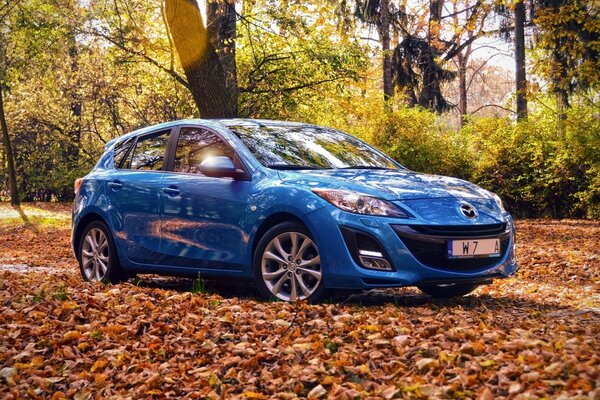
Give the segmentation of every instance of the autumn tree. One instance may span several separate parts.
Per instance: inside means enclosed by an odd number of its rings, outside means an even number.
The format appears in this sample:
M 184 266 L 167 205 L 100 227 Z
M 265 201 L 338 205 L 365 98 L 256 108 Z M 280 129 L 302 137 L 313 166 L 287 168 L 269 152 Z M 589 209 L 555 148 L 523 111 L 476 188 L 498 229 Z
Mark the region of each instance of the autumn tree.
M 13 153 L 13 147 L 9 133 L 4 104 L 4 91 L 8 88 L 7 81 L 7 73 L 11 63 L 9 57 L 7 45 L 8 43 L 7 38 L 11 32 L 11 26 L 9 20 L 11 9 L 17 5 L 10 2 L 6 4 L 9 8 L 8 12 L 0 18 L 0 127 L 2 135 L 2 141 L 4 150 L 2 168 L 6 167 L 8 178 L 8 184 L 10 191 L 11 204 L 17 206 L 20 202 L 19 193 L 17 183 L 16 171 Z
M 600 75 L 597 70 L 600 63 L 600 49 L 598 45 L 600 41 L 600 8 L 592 2 L 580 0 L 537 0 L 534 21 L 536 25 L 536 46 L 538 50 L 538 54 L 534 62 L 534 71 L 549 81 L 551 91 L 555 96 L 558 110 L 559 118 L 564 119 L 566 115 L 566 111 L 570 106 L 570 97 L 574 94 L 584 94 L 587 90 L 600 90 Z
M 234 114 L 237 114 L 239 92 L 238 87 L 237 75 L 236 50 L 237 15 L 234 0 L 210 0 L 206 2 L 206 26 L 208 33 L 209 39 L 217 54 L 225 75 L 225 84 L 234 109 Z
M 442 83 L 454 80 L 457 74 L 448 68 L 448 62 L 461 55 L 465 61 L 465 52 L 474 41 L 486 34 L 485 27 L 485 21 L 490 11 L 490 5 L 483 1 L 465 2 L 461 5 L 454 0 L 452 12 L 446 11 L 444 0 L 428 0 L 426 9 L 421 11 L 412 27 L 406 26 L 400 28 L 405 35 L 394 51 L 393 66 L 394 82 L 397 88 L 405 94 L 407 100 L 410 105 L 418 105 L 437 112 L 447 111 L 452 105 L 448 103 L 442 92 Z
M 195 102 L 203 118 L 227 118 L 236 116 L 235 100 L 227 86 L 227 79 L 223 67 L 214 47 L 209 38 L 208 30 L 205 26 L 196 1 L 190 0 L 165 0 L 165 10 L 170 33 L 184 71 Z
M 516 110 L 518 119 L 523 119 L 527 117 L 527 84 L 526 71 L 525 48 L 525 23 L 526 19 L 525 6 L 523 0 L 516 0 L 514 7 L 514 22 L 515 26 L 514 31 L 515 63 L 515 69 L 516 73 L 515 77 L 516 89 Z
M 394 95 L 394 88 L 392 80 L 392 66 L 390 37 L 393 20 L 397 20 L 397 11 L 390 0 L 358 0 L 356 3 L 356 10 L 355 15 L 362 21 L 377 29 L 382 55 L 382 69 L 383 91 L 384 101 L 388 102 Z
M 240 114 L 248 117 L 279 118 L 290 119 L 297 115 L 298 110 L 314 107 L 327 109 L 332 107 L 331 99 L 338 99 L 351 89 L 353 83 L 360 79 L 367 65 L 367 47 L 353 34 L 351 21 L 339 20 L 340 10 L 328 3 L 313 3 L 296 0 L 281 3 L 257 0 L 250 3 L 245 3 L 239 16 L 236 45 L 238 79 L 240 98 Z

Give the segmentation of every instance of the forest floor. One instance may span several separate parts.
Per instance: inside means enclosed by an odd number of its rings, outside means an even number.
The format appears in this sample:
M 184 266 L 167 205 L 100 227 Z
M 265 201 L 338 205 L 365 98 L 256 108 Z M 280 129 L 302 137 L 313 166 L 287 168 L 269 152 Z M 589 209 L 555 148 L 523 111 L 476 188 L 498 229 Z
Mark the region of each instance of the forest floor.
M 98 397 L 273 398 L 318 397 L 341 399 L 362 398 L 587 398 L 600 399 L 600 221 L 538 220 L 517 221 L 519 271 L 514 278 L 494 282 L 459 300 L 435 301 L 411 288 L 375 291 L 319 305 L 258 301 L 253 291 L 239 286 L 212 283 L 194 284 L 192 280 L 146 276 L 122 285 L 84 284 L 70 249 L 70 214 L 69 205 L 27 204 L 20 211 L 0 204 L 0 398 L 43 397 L 84 399 Z

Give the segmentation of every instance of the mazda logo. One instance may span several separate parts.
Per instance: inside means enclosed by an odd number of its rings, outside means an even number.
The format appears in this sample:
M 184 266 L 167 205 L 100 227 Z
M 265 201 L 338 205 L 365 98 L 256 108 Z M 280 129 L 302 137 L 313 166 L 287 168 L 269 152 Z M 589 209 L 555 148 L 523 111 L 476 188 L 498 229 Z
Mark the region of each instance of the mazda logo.
M 476 218 L 478 214 L 476 210 L 471 204 L 464 202 L 465 203 L 461 203 L 460 208 L 461 213 L 466 217 L 470 219 L 472 219 Z

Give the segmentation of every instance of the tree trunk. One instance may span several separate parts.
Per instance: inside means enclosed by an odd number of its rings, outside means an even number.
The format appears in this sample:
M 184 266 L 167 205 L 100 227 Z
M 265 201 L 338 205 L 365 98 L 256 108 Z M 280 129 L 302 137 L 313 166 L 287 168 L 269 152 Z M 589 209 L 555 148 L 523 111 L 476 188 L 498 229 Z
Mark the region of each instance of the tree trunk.
M 528 111 L 527 108 L 527 87 L 525 63 L 525 41 L 524 28 L 526 15 L 523 0 L 517 0 L 515 7 L 515 30 L 514 34 L 515 40 L 516 83 L 516 97 L 517 117 L 518 121 L 527 118 Z
M 459 100 L 460 124 L 461 129 L 465 123 L 465 118 L 468 112 L 467 107 L 467 94 L 466 71 L 467 67 L 468 57 L 461 53 L 457 55 L 458 70 L 459 86 Z
M 569 95 L 567 91 L 563 89 L 554 89 L 555 94 L 557 103 L 557 108 L 559 127 L 562 133 L 564 133 L 564 126 L 563 121 L 567 119 L 567 110 L 570 108 Z
M 441 18 L 444 4 L 443 0 L 430 0 L 430 5 L 429 20 L 427 38 L 427 49 L 422 53 L 420 61 L 422 64 L 422 85 L 419 97 L 419 105 L 430 110 L 440 113 L 448 109 L 449 105 L 442 95 L 441 85 L 443 72 L 436 59 L 441 55 L 444 50 L 439 47 L 443 45 L 440 40 L 441 24 Z
M 383 84 L 384 100 L 386 103 L 394 96 L 394 89 L 392 81 L 392 67 L 390 53 L 390 13 L 389 0 L 380 0 L 380 25 L 379 30 L 382 47 L 383 57 Z
M 65 164 L 70 171 L 77 171 L 79 167 L 79 161 L 81 144 L 82 122 L 82 98 L 79 91 L 80 90 L 81 82 L 79 75 L 79 55 L 78 46 L 74 31 L 69 33 L 68 42 L 68 52 L 70 60 L 71 72 L 71 76 L 64 90 L 64 96 L 70 99 L 70 106 L 73 119 L 68 126 L 66 143 L 62 143 L 62 147 Z M 66 186 L 59 195 L 60 201 L 67 201 L 72 199 L 74 194 L 70 186 Z
M 206 7 L 207 11 L 207 28 L 210 42 L 215 49 L 225 73 L 225 84 L 233 105 L 234 113 L 237 114 L 237 105 L 239 96 L 237 79 L 236 50 L 235 38 L 236 34 L 236 24 L 237 16 L 235 10 L 235 0 L 209 0 Z
M 16 173 L 11 143 L 8 131 L 3 103 L 3 91 L 0 85 L 0 126 L 2 131 L 2 135 L 5 155 L 7 162 L 7 168 L 11 198 L 11 204 L 17 207 L 20 203 L 16 177 Z
M 165 7 L 169 29 L 181 63 L 186 75 L 195 102 L 202 118 L 230 118 L 236 116 L 234 104 L 226 85 L 226 78 L 225 73 L 214 47 L 210 42 L 208 32 L 204 25 L 196 0 L 166 0 Z

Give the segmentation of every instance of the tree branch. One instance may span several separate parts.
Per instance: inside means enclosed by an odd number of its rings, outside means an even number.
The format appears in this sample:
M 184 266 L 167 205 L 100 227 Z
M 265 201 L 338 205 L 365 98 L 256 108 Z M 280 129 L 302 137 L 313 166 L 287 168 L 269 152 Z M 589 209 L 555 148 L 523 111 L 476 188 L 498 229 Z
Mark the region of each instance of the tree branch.
M 171 76 L 179 83 L 185 87 L 189 89 L 190 88 L 189 84 L 185 78 L 180 75 L 172 68 L 167 68 L 162 65 L 157 61 L 153 59 L 143 52 L 132 49 L 128 47 L 109 36 L 105 34 L 101 33 L 97 31 L 88 31 L 82 30 L 78 32 L 80 33 L 90 35 L 102 38 L 109 42 L 128 54 L 140 57 L 149 63 L 155 66 L 164 72 L 168 73 Z
M 477 108 L 477 109 L 469 113 L 471 115 L 475 114 L 476 113 L 482 109 L 489 107 L 496 107 L 514 114 L 516 114 L 516 112 L 515 111 L 499 105 L 493 104 L 487 104 Z
M 298 90 L 306 88 L 311 87 L 317 86 L 324 83 L 332 82 L 346 78 L 344 77 L 336 77 L 332 78 L 299 84 L 294 86 L 275 89 L 254 90 L 249 88 L 240 88 L 240 92 L 250 93 L 255 94 L 262 94 L 267 93 L 276 94 Z

